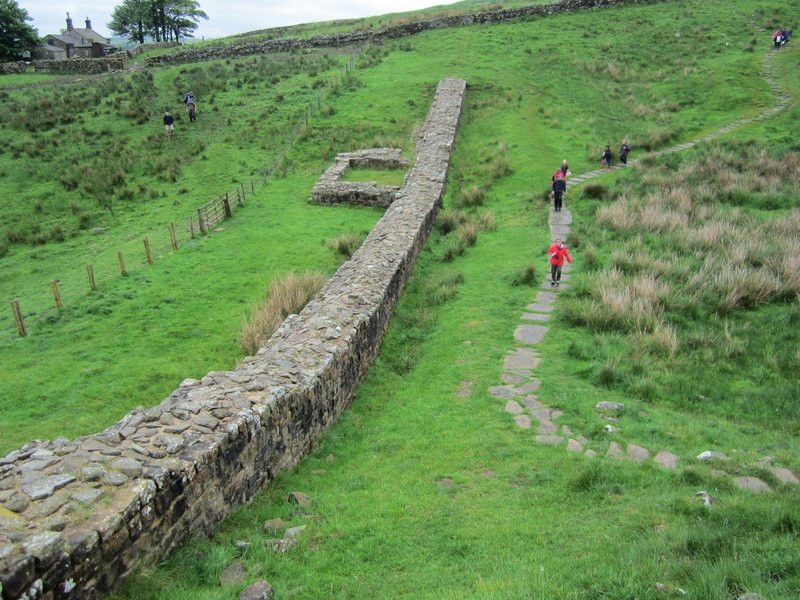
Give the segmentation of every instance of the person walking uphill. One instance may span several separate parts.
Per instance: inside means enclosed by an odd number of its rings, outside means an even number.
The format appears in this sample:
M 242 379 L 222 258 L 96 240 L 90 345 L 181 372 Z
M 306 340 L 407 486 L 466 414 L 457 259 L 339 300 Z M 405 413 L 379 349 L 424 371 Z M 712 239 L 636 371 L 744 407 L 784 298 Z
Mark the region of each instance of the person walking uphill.
M 166 132 L 168 135 L 173 133 L 174 129 L 174 118 L 169 112 L 165 112 L 163 118 L 163 124 L 164 122 Z
M 561 239 L 556 239 L 554 244 L 552 244 L 549 250 L 551 269 L 551 286 L 559 286 L 561 277 L 561 273 L 565 258 L 571 265 L 572 261 L 567 248 L 563 243 Z
M 605 172 L 612 168 L 612 153 L 610 145 L 608 143 L 601 157 L 601 171 Z

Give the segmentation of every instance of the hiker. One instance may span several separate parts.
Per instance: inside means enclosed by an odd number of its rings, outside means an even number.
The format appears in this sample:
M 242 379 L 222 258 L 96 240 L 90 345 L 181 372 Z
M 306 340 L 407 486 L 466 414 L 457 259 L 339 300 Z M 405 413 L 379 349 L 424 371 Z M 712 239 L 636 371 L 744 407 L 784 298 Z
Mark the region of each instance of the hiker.
M 169 112 L 165 112 L 163 118 L 163 122 L 165 126 L 166 134 L 171 135 L 174 131 L 174 118 Z
M 777 29 L 774 33 L 772 37 L 774 44 L 774 49 L 779 49 L 782 43 L 782 31 L 781 29 Z
M 566 179 L 561 169 L 558 169 L 553 176 L 552 185 L 552 193 L 554 204 L 554 212 L 561 212 L 563 196 L 566 191 Z
M 608 143 L 601 157 L 601 170 L 604 172 L 610 170 L 612 167 L 612 152 L 609 144 Z
M 782 45 L 786 45 L 786 44 L 789 40 L 791 36 L 792 30 L 788 30 L 784 29 L 781 33 L 781 41 Z
M 561 239 L 556 239 L 549 250 L 551 269 L 551 287 L 555 286 L 558 287 L 560 283 L 562 267 L 565 259 L 571 264 L 571 257 L 566 246 L 563 243 Z
M 190 122 L 194 122 L 196 119 L 196 104 L 194 94 L 190 90 L 184 97 L 184 103 L 186 107 Z
M 628 138 L 624 138 L 620 150 L 620 160 L 623 165 L 627 165 L 627 159 L 630 152 L 630 147 L 628 143 Z
M 566 159 L 565 158 L 562 162 L 559 170 L 560 170 L 562 174 L 565 181 L 567 177 L 571 175 L 571 171 L 569 169 L 568 163 Z

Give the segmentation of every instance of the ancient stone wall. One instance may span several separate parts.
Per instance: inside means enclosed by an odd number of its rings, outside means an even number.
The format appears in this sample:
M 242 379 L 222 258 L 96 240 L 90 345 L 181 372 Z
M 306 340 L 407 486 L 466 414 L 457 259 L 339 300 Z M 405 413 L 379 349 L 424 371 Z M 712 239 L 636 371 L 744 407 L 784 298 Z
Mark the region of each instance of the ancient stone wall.
M 176 42 L 150 42 L 148 43 L 140 44 L 126 51 L 129 58 L 133 58 L 144 52 L 155 49 L 171 48 L 180 45 Z
M 659 2 L 664 0 L 560 0 L 550 4 L 539 4 L 516 8 L 502 9 L 424 20 L 373 30 L 362 30 L 333 34 L 327 34 L 304 39 L 276 39 L 259 42 L 189 49 L 172 54 L 145 58 L 146 67 L 168 63 L 180 63 L 258 54 L 288 52 L 296 49 L 348 46 L 359 46 L 369 42 L 403 37 L 435 29 L 455 27 L 477 24 L 489 24 L 531 17 L 538 17 L 579 10 L 588 10 L 617 5 L 646 4 Z
M 408 160 L 402 156 L 402 150 L 398 148 L 378 148 L 338 154 L 332 166 L 326 170 L 312 189 L 311 201 L 320 204 L 330 204 L 345 203 L 386 208 L 393 202 L 400 190 L 400 186 L 379 186 L 374 182 L 343 182 L 342 178 L 351 167 L 400 169 L 408 167 Z
M 429 234 L 440 205 L 466 90 L 464 80 L 441 81 L 417 146 L 417 157 L 402 191 L 356 253 L 336 273 L 299 315 L 290 316 L 255 356 L 247 358 L 234 371 L 210 373 L 200 381 L 187 380 L 157 407 L 135 410 L 104 432 L 74 440 L 34 441 L 0 460 L 0 593 L 5 600 L 35 598 L 89 600 L 114 587 L 134 567 L 161 559 L 189 534 L 211 533 L 236 505 L 246 502 L 280 471 L 294 466 L 348 406 L 355 388 L 377 354 L 391 314 L 414 263 Z
M 27 72 L 28 67 L 28 63 L 24 61 L 17 61 L 11 62 L 0 63 L 0 74 L 6 74 L 23 73 Z
M 124 68 L 123 55 L 102 58 L 72 58 L 65 60 L 34 60 L 32 63 L 36 72 L 42 72 L 58 74 L 94 74 L 103 73 L 114 70 L 121 70 Z

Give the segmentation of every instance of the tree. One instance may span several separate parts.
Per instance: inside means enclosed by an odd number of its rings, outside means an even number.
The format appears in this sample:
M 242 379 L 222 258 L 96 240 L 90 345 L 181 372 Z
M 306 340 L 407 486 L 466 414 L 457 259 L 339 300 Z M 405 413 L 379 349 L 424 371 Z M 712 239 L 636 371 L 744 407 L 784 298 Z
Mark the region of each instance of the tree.
M 115 7 L 112 13 L 112 20 L 107 25 L 112 32 L 117 35 L 126 36 L 132 41 L 140 43 L 144 43 L 146 35 L 149 35 L 149 21 L 150 11 L 149 7 L 150 3 L 148 0 L 124 0 L 122 4 Z
M 13 61 L 28 57 L 38 44 L 38 35 L 36 30 L 25 22 L 32 20 L 25 9 L 20 8 L 15 0 L 0 0 L 0 61 Z
M 163 41 L 173 41 L 180 42 L 181 38 L 191 37 L 192 33 L 198 26 L 198 19 L 208 19 L 206 13 L 201 9 L 198 0 L 123 0 L 122 4 L 118 5 L 112 13 L 112 21 L 107 25 L 115 34 L 128 36 L 130 40 L 144 43 L 146 36 L 158 42 Z

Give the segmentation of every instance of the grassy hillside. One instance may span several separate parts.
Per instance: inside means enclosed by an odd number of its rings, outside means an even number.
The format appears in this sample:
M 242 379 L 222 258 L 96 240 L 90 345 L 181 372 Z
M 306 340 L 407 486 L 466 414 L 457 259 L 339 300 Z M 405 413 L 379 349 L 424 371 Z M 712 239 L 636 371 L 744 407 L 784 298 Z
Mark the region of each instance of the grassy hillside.
M 283 474 L 248 507 L 237 511 L 212 540 L 191 541 L 163 565 L 138 573 L 119 594 L 119 598 L 235 598 L 248 582 L 265 577 L 283 598 L 734 598 L 751 591 L 770 599 L 800 597 L 798 488 L 783 486 L 754 461 L 768 454 L 797 472 L 797 299 L 791 261 L 796 235 L 797 106 L 770 121 L 735 131 L 727 140 L 604 178 L 592 191 L 572 190 L 567 201 L 575 216 L 573 287 L 562 300 L 542 349 L 540 400 L 565 412 L 563 422 L 588 436 L 588 446 L 602 451 L 609 438 L 592 413 L 600 399 L 627 403 L 617 440 L 667 446 L 682 458 L 675 472 L 604 459 L 591 460 L 534 444 L 532 432 L 519 430 L 485 390 L 498 383 L 504 354 L 515 346 L 512 333 L 535 290 L 518 283 L 526 266 L 545 267 L 547 205 L 541 199 L 552 171 L 565 156 L 576 174 L 596 167 L 602 146 L 629 137 L 637 157 L 648 149 L 699 136 L 743 115 L 753 115 L 774 102 L 759 72 L 771 29 L 794 18 L 787 3 L 765 0 L 738 2 L 690 1 L 616 9 L 510 24 L 433 32 L 386 46 L 381 62 L 357 75 L 359 83 L 338 97 L 294 151 L 286 182 L 312 167 L 318 149 L 346 145 L 352 134 L 382 126 L 408 133 L 410 120 L 423 116 L 437 80 L 449 76 L 465 77 L 471 86 L 440 228 L 422 256 L 392 323 L 379 358 L 348 412 L 296 471 Z M 605 289 L 647 289 L 633 279 L 657 275 L 654 312 L 649 320 L 614 319 L 602 302 Z M 296 548 L 284 554 L 272 552 L 262 522 L 277 517 L 306 528 Z M 790 45 L 774 60 L 779 78 L 796 99 L 798 48 Z M 763 496 L 740 490 L 717 472 L 762 476 L 775 490 Z M 220 572 L 236 560 L 245 563 L 246 581 L 220 588 Z M 746 277 L 732 281 L 713 277 L 734 262 L 741 246 Z M 699 464 L 692 457 L 713 447 L 731 457 L 729 464 Z M 494 222 L 479 232 L 475 246 L 455 221 Z M 311 507 L 299 510 L 284 499 L 298 489 L 315 499 Z M 737 293 L 762 273 L 768 281 L 765 294 Z M 693 499 L 703 489 L 717 500 L 710 508 Z

